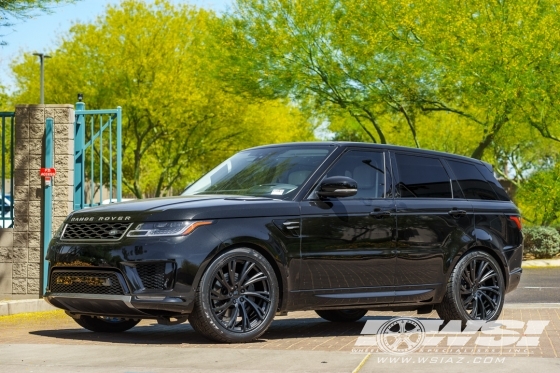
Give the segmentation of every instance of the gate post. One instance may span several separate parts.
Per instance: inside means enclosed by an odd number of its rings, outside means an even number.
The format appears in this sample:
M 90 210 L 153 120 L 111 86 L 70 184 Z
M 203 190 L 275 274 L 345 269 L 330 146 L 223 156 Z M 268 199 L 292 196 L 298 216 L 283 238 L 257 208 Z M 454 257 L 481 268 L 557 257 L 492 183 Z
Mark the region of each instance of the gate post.
M 74 155 L 75 159 L 74 168 L 74 178 L 75 182 L 73 194 L 73 210 L 78 210 L 84 208 L 84 190 L 85 156 L 84 152 L 85 136 L 85 114 L 76 114 L 74 132 Z M 85 103 L 80 101 L 76 103 L 75 107 L 77 112 L 85 110 Z

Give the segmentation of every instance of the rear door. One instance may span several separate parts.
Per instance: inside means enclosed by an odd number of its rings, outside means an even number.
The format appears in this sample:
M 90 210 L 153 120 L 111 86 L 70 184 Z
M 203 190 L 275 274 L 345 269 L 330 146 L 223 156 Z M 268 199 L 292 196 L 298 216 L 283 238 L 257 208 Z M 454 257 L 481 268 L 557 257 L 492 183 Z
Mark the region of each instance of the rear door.
M 395 166 L 393 170 L 396 181 L 397 254 L 395 277 L 396 294 L 395 302 L 404 302 L 428 300 L 434 297 L 436 291 L 445 280 L 450 265 L 457 252 L 472 242 L 471 236 L 474 224 L 472 204 L 464 198 L 456 182 L 452 180 L 451 173 L 440 157 L 420 153 L 394 152 L 393 157 Z

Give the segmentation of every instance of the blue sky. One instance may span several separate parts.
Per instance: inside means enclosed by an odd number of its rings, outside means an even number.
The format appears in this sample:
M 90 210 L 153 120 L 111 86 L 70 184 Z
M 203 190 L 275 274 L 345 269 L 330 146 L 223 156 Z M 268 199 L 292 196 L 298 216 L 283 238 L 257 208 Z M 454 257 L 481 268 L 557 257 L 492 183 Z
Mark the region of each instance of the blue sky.
M 35 17 L 22 22 L 18 21 L 13 27 L 0 29 L 0 33 L 4 35 L 0 39 L 8 43 L 8 46 L 0 46 L 0 85 L 7 87 L 10 91 L 15 88 L 9 67 L 11 61 L 24 53 L 45 52 L 54 49 L 57 45 L 58 36 L 63 35 L 68 31 L 72 24 L 77 22 L 84 23 L 92 22 L 103 13 L 106 6 L 110 4 L 114 5 L 119 4 L 122 0 L 81 0 L 74 4 L 59 5 L 53 8 L 53 14 L 39 14 Z M 185 3 L 214 10 L 219 12 L 225 10 L 234 0 L 169 0 L 173 3 Z

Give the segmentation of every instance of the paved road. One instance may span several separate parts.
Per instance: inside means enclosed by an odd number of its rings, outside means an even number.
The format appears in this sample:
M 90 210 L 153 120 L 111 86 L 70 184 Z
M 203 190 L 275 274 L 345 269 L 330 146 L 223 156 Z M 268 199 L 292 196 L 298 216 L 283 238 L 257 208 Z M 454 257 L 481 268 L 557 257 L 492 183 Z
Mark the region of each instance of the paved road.
M 516 290 L 506 295 L 506 303 L 560 303 L 560 267 L 554 268 L 524 269 L 519 286 Z

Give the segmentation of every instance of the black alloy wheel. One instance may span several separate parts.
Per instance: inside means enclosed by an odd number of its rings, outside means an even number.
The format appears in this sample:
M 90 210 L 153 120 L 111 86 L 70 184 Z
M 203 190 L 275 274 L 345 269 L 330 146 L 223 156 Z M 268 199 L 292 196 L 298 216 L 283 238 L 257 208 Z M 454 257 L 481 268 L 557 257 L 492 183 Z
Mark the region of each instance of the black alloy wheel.
M 130 319 L 114 317 L 90 316 L 83 315 L 78 318 L 74 318 L 75 322 L 84 328 L 94 332 L 107 333 L 115 333 L 127 331 L 137 325 L 140 321 L 140 319 Z
M 451 275 L 448 283 L 447 290 L 442 303 L 436 306 L 436 310 L 439 316 L 446 321 L 459 320 L 465 325 L 468 320 L 494 320 L 499 317 L 504 303 L 505 287 L 503 275 L 499 265 L 491 255 L 485 252 L 477 250 L 467 254 L 460 260 Z
M 220 255 L 208 268 L 202 278 L 194 309 L 189 317 L 189 321 L 193 328 L 208 338 L 221 342 L 248 342 L 256 339 L 264 333 L 272 321 L 274 317 L 278 303 L 278 285 L 274 270 L 265 258 L 255 250 L 246 248 L 237 248 Z
M 363 309 L 343 309 L 339 310 L 316 310 L 315 312 L 322 318 L 329 321 L 334 322 L 354 322 L 362 318 L 368 311 Z

